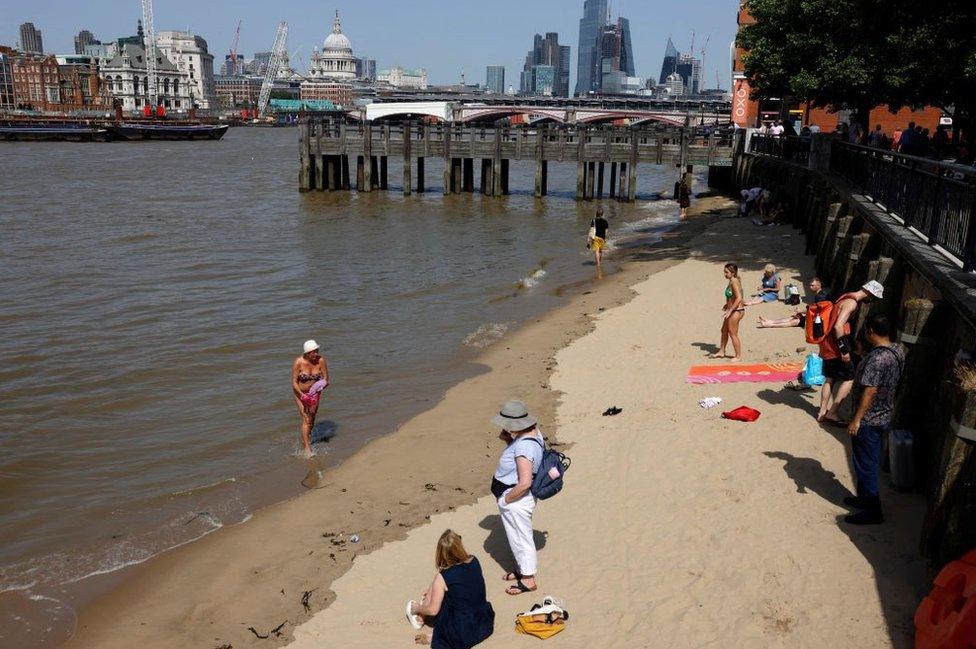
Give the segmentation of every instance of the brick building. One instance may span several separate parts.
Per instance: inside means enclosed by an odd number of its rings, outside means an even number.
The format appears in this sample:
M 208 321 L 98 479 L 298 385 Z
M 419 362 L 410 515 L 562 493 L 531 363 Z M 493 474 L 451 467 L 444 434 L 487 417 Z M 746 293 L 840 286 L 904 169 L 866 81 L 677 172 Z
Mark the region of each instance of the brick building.
M 22 53 L 5 46 L 0 46 L 0 109 L 21 109 L 48 112 L 66 112 L 84 109 L 111 108 L 113 98 L 98 76 L 97 62 L 86 56 L 70 56 L 60 57 L 31 53 Z
M 840 122 L 849 120 L 848 111 L 839 111 L 826 108 L 815 108 L 806 102 L 783 107 L 779 101 L 757 100 L 750 98 L 752 89 L 745 74 L 745 68 L 742 58 L 746 51 L 736 46 L 733 63 L 732 118 L 736 125 L 743 128 L 760 126 L 763 121 L 779 119 L 784 107 L 793 121 L 805 125 L 817 125 L 824 131 L 834 131 Z M 903 129 L 911 121 L 934 132 L 939 123 L 943 112 L 937 107 L 926 107 L 918 109 L 903 108 L 893 114 L 887 106 L 877 106 L 870 113 L 871 130 L 878 123 L 889 137 L 898 129 Z M 738 28 L 755 23 L 755 19 L 750 15 L 746 2 L 740 2 L 737 20 Z
M 218 105 L 223 109 L 244 108 L 251 108 L 256 107 L 264 79 L 260 77 L 247 75 L 218 75 L 214 76 L 215 91 Z
M 41 111 L 54 110 L 50 107 L 61 105 L 61 83 L 57 59 L 53 56 L 47 56 L 40 54 L 27 53 L 12 56 L 11 61 L 12 82 L 15 108 L 28 109 Z
M 323 80 L 307 80 L 300 83 L 300 100 L 326 100 L 345 108 L 353 106 L 354 94 L 352 84 L 339 81 Z

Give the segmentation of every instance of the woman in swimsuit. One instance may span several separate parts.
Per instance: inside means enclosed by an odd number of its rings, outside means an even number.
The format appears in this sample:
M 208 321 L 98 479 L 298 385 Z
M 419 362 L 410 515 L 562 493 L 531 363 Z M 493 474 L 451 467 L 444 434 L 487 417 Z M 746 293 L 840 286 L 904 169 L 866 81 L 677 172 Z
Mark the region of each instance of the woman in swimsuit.
M 329 375 L 325 358 L 319 354 L 319 345 L 313 340 L 309 340 L 304 343 L 303 354 L 294 360 L 292 374 L 292 385 L 295 399 L 302 422 L 301 427 L 302 440 L 306 454 L 311 455 L 311 432 L 314 426 L 321 392 L 328 384 Z
M 724 266 L 724 275 L 728 282 L 725 294 L 726 303 L 723 308 L 723 321 L 721 331 L 721 342 L 720 351 L 710 355 L 711 358 L 728 358 L 726 352 L 727 342 L 731 339 L 735 353 L 733 361 L 741 361 L 741 344 L 738 333 L 739 324 L 744 314 L 742 285 L 738 273 L 738 266 L 733 263 L 729 263 Z

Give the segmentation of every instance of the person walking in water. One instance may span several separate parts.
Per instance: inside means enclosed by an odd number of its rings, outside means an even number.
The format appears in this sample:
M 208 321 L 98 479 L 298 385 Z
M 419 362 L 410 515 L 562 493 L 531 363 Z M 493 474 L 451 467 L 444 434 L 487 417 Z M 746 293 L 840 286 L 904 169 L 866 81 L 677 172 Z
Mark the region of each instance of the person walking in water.
M 744 315 L 743 296 L 741 281 L 738 275 L 738 266 L 733 263 L 727 263 L 724 267 L 724 276 L 729 281 L 724 294 L 726 301 L 723 311 L 723 320 L 721 330 L 721 339 L 720 350 L 710 355 L 710 358 L 727 358 L 726 347 L 731 338 L 735 354 L 732 361 L 741 361 L 741 344 L 738 333 L 739 325 Z
M 603 216 L 604 212 L 603 207 L 598 207 L 595 218 L 591 221 L 590 228 L 590 233 L 589 246 L 594 253 L 596 265 L 600 267 L 602 260 L 602 252 L 605 246 L 610 223 Z
M 678 185 L 678 190 L 677 195 L 680 211 L 680 219 L 685 219 L 687 215 L 687 210 L 690 205 L 691 191 L 689 180 L 686 176 Z
M 302 355 L 296 358 L 293 364 L 292 375 L 292 386 L 296 403 L 301 419 L 301 435 L 305 453 L 311 457 L 311 432 L 314 427 L 321 393 L 328 385 L 329 377 L 326 359 L 320 354 L 318 342 L 311 339 L 304 342 Z

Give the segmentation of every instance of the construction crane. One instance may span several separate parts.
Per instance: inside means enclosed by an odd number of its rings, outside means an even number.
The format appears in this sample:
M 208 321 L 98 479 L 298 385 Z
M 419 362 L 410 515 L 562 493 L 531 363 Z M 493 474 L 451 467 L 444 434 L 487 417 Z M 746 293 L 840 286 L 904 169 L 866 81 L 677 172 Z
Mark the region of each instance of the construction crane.
M 153 109 L 158 106 L 158 79 L 155 36 L 153 17 L 153 7 L 152 0 L 142 0 L 143 25 L 144 29 L 144 39 L 147 76 L 147 105 Z
M 268 107 L 272 88 L 287 54 L 286 47 L 288 28 L 288 22 L 282 21 L 278 25 L 274 42 L 264 81 L 261 88 L 257 109 L 257 116 L 263 116 Z
M 701 71 L 700 77 L 704 83 L 705 67 L 705 62 L 706 52 L 709 42 L 710 38 L 710 34 L 706 36 L 703 46 L 701 50 L 701 57 L 700 61 Z
M 229 53 L 230 55 L 230 63 L 227 70 L 228 74 L 235 75 L 240 74 L 240 72 L 237 68 L 238 64 L 237 61 L 237 50 L 238 48 L 240 31 L 242 20 L 239 20 L 236 29 L 235 37 L 233 45 Z

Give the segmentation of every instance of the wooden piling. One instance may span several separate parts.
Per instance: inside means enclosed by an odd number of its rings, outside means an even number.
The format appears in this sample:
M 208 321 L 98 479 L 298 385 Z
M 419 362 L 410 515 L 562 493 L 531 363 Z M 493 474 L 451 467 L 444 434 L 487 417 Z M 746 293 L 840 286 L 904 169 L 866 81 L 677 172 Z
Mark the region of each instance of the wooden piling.
M 417 193 L 425 193 L 425 157 L 417 157 Z
M 402 126 L 403 140 L 402 180 L 403 195 L 407 196 L 411 194 L 412 186 L 411 130 L 411 125 L 407 123 Z
M 609 197 L 613 199 L 616 195 L 617 167 L 617 162 L 611 162 L 610 172 L 609 189 Z
M 451 193 L 453 189 L 453 161 L 451 155 L 452 125 L 440 126 L 443 142 L 444 169 L 443 170 L 443 194 L 447 195 Z
M 363 182 L 358 191 L 371 192 L 374 184 L 374 160 L 372 154 L 372 125 L 371 121 L 367 120 L 363 122 L 363 159 L 364 163 L 363 170 Z
M 452 192 L 459 195 L 462 191 L 462 158 L 451 158 L 451 174 Z
M 638 143 L 636 131 L 631 131 L 631 146 L 629 163 L 628 168 L 629 175 L 628 180 L 628 187 L 627 202 L 633 202 L 636 197 L 636 181 L 638 153 Z
M 324 191 L 328 189 L 327 161 L 327 157 L 317 153 L 314 157 L 315 162 L 314 167 L 314 186 L 319 191 Z
M 578 165 L 577 174 L 576 200 L 583 200 L 585 196 L 586 167 L 584 157 L 585 135 L 582 129 L 577 127 L 576 133 L 577 143 L 577 161 Z
M 300 160 L 299 169 L 299 192 L 306 192 L 312 189 L 312 180 L 310 164 L 309 135 L 310 125 L 307 119 L 299 123 L 299 156 Z
M 509 195 L 509 161 L 506 157 L 501 160 L 501 195 Z
M 545 196 L 547 195 L 548 179 L 548 161 L 543 159 L 542 163 L 542 195 Z
M 350 181 L 349 158 L 345 153 L 340 156 L 341 160 L 341 183 L 342 189 L 348 191 L 350 188 Z
M 619 166 L 619 170 L 617 198 L 618 201 L 625 201 L 627 196 L 627 163 L 621 162 Z
M 604 168 L 605 164 L 602 160 L 598 164 L 597 187 L 597 192 L 596 197 L 602 199 L 603 195 L 604 187 Z
M 535 190 L 534 194 L 537 198 L 545 195 L 545 190 L 543 177 L 544 175 L 543 166 L 545 163 L 544 154 L 545 144 L 545 131 L 543 127 L 537 133 L 537 141 L 535 149 L 536 157 L 535 180 Z
M 487 158 L 482 158 L 480 168 L 480 193 L 483 195 L 490 195 L 491 164 L 491 160 Z
M 595 195 L 595 189 L 596 165 L 595 161 L 589 161 L 587 164 L 586 193 L 585 199 L 592 200 Z
M 492 196 L 500 196 L 502 193 L 502 182 L 501 175 L 502 171 L 501 158 L 501 138 L 502 132 L 500 128 L 495 128 L 494 153 L 491 166 L 492 172 Z
M 364 160 L 364 156 L 358 155 L 356 163 L 356 183 L 357 191 L 362 192 L 366 191 L 365 185 L 366 177 L 366 173 Z

